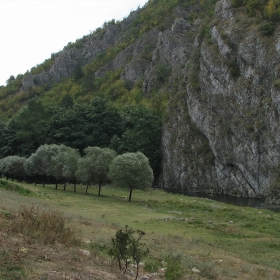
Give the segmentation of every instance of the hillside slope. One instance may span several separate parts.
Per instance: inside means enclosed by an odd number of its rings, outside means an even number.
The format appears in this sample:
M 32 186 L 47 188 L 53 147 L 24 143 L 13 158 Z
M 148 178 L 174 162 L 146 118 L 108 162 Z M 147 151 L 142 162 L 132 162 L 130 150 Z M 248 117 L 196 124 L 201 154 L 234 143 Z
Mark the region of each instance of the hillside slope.
M 257 9 L 248 6 L 237 5 L 240 1 L 221 0 L 204 2 L 171 0 L 150 1 L 145 7 L 134 12 L 122 22 L 111 22 L 102 28 L 71 45 L 65 47 L 63 51 L 52 58 L 43 70 L 39 67 L 24 75 L 18 83 L 20 90 L 3 98 L 1 105 L 10 110 L 7 100 L 17 100 L 20 105 L 33 96 L 38 94 L 46 104 L 58 102 L 62 99 L 66 91 L 73 97 L 75 102 L 87 102 L 97 93 L 102 94 L 120 106 L 124 104 L 144 104 L 153 108 L 159 114 L 163 114 L 162 157 L 162 186 L 166 188 L 178 188 L 184 190 L 264 198 L 269 202 L 280 203 L 278 172 L 280 144 L 279 139 L 279 118 L 280 104 L 279 93 L 280 69 L 278 64 L 280 52 L 280 29 L 277 24 L 273 33 L 265 28 L 263 16 Z

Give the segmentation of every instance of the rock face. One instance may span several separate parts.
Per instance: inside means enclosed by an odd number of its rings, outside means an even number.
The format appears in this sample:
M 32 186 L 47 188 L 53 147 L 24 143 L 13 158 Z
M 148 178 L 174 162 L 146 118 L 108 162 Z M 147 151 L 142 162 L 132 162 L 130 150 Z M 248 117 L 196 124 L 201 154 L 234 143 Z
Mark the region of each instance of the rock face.
M 174 12 L 176 18 L 171 27 L 165 31 L 151 30 L 122 51 L 110 62 L 96 72 L 95 76 L 103 76 L 108 71 L 123 67 L 121 79 L 134 83 L 143 79 L 143 91 L 146 96 L 156 90 L 161 94 L 168 91 L 170 98 L 163 126 L 162 146 L 163 162 L 162 186 L 166 188 L 184 189 L 189 191 L 215 193 L 264 198 L 271 202 L 280 203 L 280 193 L 274 183 L 276 176 L 275 169 L 279 164 L 280 142 L 280 96 L 279 92 L 280 78 L 280 31 L 278 27 L 272 36 L 264 36 L 245 14 L 243 9 L 232 8 L 230 0 L 219 0 L 216 5 L 215 14 L 207 32 L 201 20 L 192 21 L 187 19 L 189 12 L 178 7 Z M 137 12 L 133 13 L 119 25 L 109 24 L 103 34 L 87 37 L 82 47 L 66 48 L 59 54 L 50 70 L 35 76 L 29 76 L 24 79 L 22 86 L 26 89 L 36 84 L 45 84 L 51 81 L 57 82 L 71 75 L 77 65 L 82 66 L 94 60 L 98 55 L 111 46 L 121 43 L 124 35 Z M 159 80 L 159 69 L 164 70 Z
M 31 74 L 23 79 L 23 90 L 26 90 L 35 85 L 44 85 L 48 83 L 59 82 L 66 78 L 70 77 L 73 73 L 77 66 L 83 66 L 93 61 L 101 54 L 114 45 L 122 43 L 124 34 L 129 31 L 130 25 L 131 23 L 140 11 L 140 9 L 131 13 L 120 25 L 113 23 L 109 23 L 102 29 L 97 32 L 78 40 L 76 44 L 69 44 L 56 56 L 53 64 L 49 70 L 36 75 L 31 75 Z M 127 54 L 126 59 L 129 58 Z
M 188 61 L 189 66 L 182 69 L 185 81 L 172 102 L 172 96 L 168 110 L 168 118 L 164 125 L 163 140 L 164 161 L 163 166 L 163 182 L 165 187 L 174 187 L 188 190 L 244 196 L 265 198 L 271 202 L 278 202 L 273 185 L 275 170 L 279 163 L 279 103 L 280 99 L 277 84 L 279 77 L 279 29 L 277 29 L 274 36 L 268 37 L 261 34 L 257 27 L 243 30 L 246 23 L 242 21 L 242 12 L 231 7 L 230 0 L 217 1 L 215 17 L 209 29 L 210 37 L 202 40 L 198 36 L 192 41 L 193 47 L 189 47 L 190 42 L 187 37 L 179 34 L 183 28 L 173 28 L 162 36 L 162 46 L 158 45 L 158 51 L 173 65 L 172 69 L 176 69 L 175 64 L 181 65 L 186 63 L 186 57 L 191 57 Z M 170 40 L 173 44 L 171 55 L 167 56 L 166 48 L 170 48 Z M 181 44 L 173 40 L 172 36 L 176 36 L 176 31 Z M 182 23 L 182 19 L 173 24 Z

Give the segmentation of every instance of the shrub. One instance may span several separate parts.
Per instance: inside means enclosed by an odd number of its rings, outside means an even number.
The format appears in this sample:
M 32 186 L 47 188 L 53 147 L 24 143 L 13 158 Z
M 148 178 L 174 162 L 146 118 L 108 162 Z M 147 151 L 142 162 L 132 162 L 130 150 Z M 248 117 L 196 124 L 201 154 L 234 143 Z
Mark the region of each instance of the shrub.
M 111 248 L 109 249 L 108 253 L 112 258 L 118 262 L 119 270 L 124 274 L 125 274 L 131 261 L 136 265 L 136 275 L 135 279 L 137 279 L 138 275 L 139 264 L 143 257 L 148 254 L 148 250 L 145 246 L 145 244 L 141 243 L 142 236 L 145 234 L 144 232 L 139 230 L 135 231 L 127 226 L 126 226 L 124 232 L 122 229 L 117 231 L 116 236 L 112 240 Z
M 263 33 L 262 34 L 269 36 L 273 34 L 275 28 L 275 24 L 272 22 L 267 22 L 263 24 L 262 24 L 259 29 L 261 29 L 259 30 Z
M 25 271 L 23 267 L 18 266 L 17 261 L 13 253 L 4 249 L 1 249 L 0 252 L 0 273 L 1 279 L 5 280 L 14 279 L 26 279 L 25 275 Z
M 5 181 L 0 179 L 0 188 L 2 188 L 6 190 L 13 191 L 19 193 L 20 195 L 27 196 L 33 196 L 34 194 L 33 192 L 29 190 L 24 188 L 21 186 L 17 184 Z
M 177 280 L 182 278 L 183 276 L 184 271 L 181 262 L 181 255 L 177 255 L 169 254 L 168 258 L 167 259 L 167 266 L 165 274 L 165 279 L 168 280 Z
M 155 272 L 159 270 L 160 266 L 158 261 L 154 259 L 149 258 L 149 260 L 148 258 L 145 262 L 144 269 L 149 272 Z
M 169 75 L 170 77 L 171 71 L 171 69 L 165 64 L 163 63 L 159 65 L 157 71 L 158 80 L 162 83 L 163 83 L 167 82 Z
M 77 241 L 73 233 L 70 229 L 66 227 L 66 220 L 59 212 L 51 211 L 40 210 L 38 205 L 32 205 L 29 209 L 25 206 L 20 206 L 18 212 L 15 216 L 11 223 L 10 231 L 14 233 L 20 233 L 32 239 L 35 238 L 42 241 L 45 243 L 54 244 L 56 241 L 61 243 L 67 245 L 74 241 Z

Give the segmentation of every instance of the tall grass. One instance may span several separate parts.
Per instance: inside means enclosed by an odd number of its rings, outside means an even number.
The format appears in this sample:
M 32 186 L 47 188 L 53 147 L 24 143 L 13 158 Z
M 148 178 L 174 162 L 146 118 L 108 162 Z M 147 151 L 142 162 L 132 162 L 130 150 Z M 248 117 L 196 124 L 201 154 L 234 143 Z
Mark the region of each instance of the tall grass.
M 31 207 L 21 206 L 13 219 L 11 219 L 11 223 L 9 231 L 12 233 L 20 233 L 24 235 L 30 239 L 37 239 L 45 243 L 50 244 L 54 244 L 56 241 L 63 244 L 68 245 L 77 240 L 69 227 L 66 227 L 66 219 L 62 215 L 62 214 L 56 211 L 52 211 L 40 210 L 39 205 L 32 205 Z

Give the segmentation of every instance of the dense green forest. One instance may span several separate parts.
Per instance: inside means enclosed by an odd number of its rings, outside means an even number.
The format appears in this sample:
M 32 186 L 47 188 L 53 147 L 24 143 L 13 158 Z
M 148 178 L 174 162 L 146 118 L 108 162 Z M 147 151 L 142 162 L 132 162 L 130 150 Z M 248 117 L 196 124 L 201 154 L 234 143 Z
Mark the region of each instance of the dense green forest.
M 88 146 L 109 147 L 115 150 L 118 154 L 141 151 L 148 157 L 155 174 L 159 174 L 160 166 L 160 154 L 161 120 L 152 110 L 140 105 L 136 106 L 125 106 L 121 109 L 116 108 L 101 97 L 96 97 L 88 104 L 74 104 L 71 98 L 68 94 L 59 105 L 43 105 L 40 100 L 34 98 L 6 124 L 2 123 L 0 133 L 0 158 L 15 155 L 27 157 L 43 144 L 63 144 L 69 147 L 77 149 L 81 152 Z

